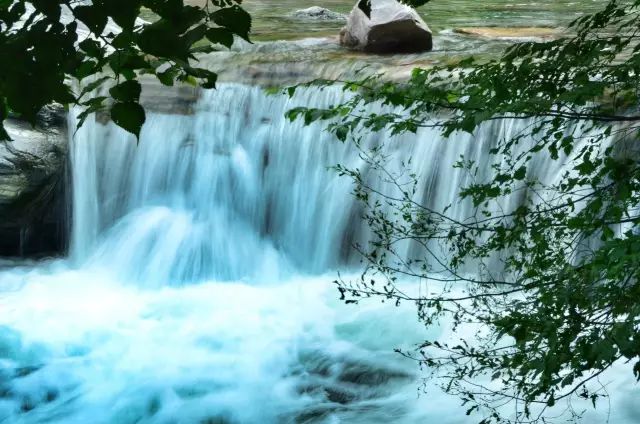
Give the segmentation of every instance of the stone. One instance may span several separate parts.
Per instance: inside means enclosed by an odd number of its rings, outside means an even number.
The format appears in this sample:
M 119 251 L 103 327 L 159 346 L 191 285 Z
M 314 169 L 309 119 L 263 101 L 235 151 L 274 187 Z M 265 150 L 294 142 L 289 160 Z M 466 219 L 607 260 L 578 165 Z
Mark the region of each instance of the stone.
M 455 33 L 471 36 L 493 39 L 513 40 L 532 39 L 540 39 L 544 40 L 553 39 L 559 37 L 561 33 L 560 29 L 545 27 L 464 27 L 454 29 Z
M 0 143 L 0 229 L 0 256 L 48 256 L 62 253 L 65 244 L 67 215 L 66 206 L 66 169 L 68 146 L 68 136 L 66 126 L 66 113 L 61 106 L 47 106 L 38 114 L 38 121 L 35 127 L 19 119 L 9 118 L 4 124 L 7 131 L 13 140 L 5 143 Z
M 195 106 L 201 95 L 201 89 L 187 84 L 179 84 L 169 87 L 161 84 L 154 76 L 148 75 L 144 75 L 139 78 L 142 88 L 140 102 L 147 112 L 181 115 L 190 115 L 194 113 Z
M 370 0 L 370 16 L 367 15 L 363 9 L 364 0 L 360 0 L 353 9 L 348 18 L 347 25 L 340 31 L 340 44 L 348 48 L 373 53 L 409 53 L 429 51 L 433 49 L 432 32 L 420 16 L 413 8 L 402 4 L 395 0 Z
M 328 9 L 317 6 L 313 6 L 308 8 L 295 11 L 290 16 L 295 19 L 313 21 L 347 21 L 347 16 L 340 13 L 334 12 Z

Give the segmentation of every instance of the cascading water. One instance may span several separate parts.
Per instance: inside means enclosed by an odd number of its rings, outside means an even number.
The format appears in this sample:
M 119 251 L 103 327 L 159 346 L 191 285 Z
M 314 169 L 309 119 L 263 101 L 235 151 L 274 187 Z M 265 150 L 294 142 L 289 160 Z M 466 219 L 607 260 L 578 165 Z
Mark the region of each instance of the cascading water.
M 349 185 L 330 177 L 327 165 L 354 160 L 351 146 L 332 143 L 330 137 L 288 123 L 272 111 L 285 111 L 287 106 L 283 99 L 265 96 L 260 89 L 231 85 L 224 86 L 201 101 L 194 116 L 151 116 L 137 148 L 131 137 L 111 126 L 93 125 L 82 128 L 74 147 L 74 191 L 76 218 L 74 224 L 73 257 L 98 263 L 107 260 L 136 281 L 143 278 L 162 286 L 211 278 L 219 280 L 277 278 L 292 271 L 317 272 L 333 268 L 339 264 L 350 220 Z M 318 96 L 317 102 L 328 103 L 327 94 Z
M 296 105 L 326 106 L 340 101 L 340 90 L 304 91 L 292 99 L 266 95 L 258 88 L 226 84 L 201 98 L 193 116 L 150 115 L 139 142 L 113 126 L 89 122 L 76 133 L 72 147 L 73 201 L 73 233 L 70 259 L 36 266 L 13 267 L 0 273 L 3 285 L 0 304 L 0 423 L 278 423 L 282 422 L 355 423 L 466 423 L 463 407 L 433 388 L 427 396 L 418 397 L 419 374 L 415 364 L 392 353 L 393 347 L 409 348 L 427 335 L 446 337 L 446 327 L 425 329 L 418 324 L 411 306 L 396 308 L 372 303 L 350 307 L 342 305 L 330 283 L 337 269 L 348 271 L 356 261 L 348 246 L 369 236 L 348 182 L 326 168 L 339 163 L 355 168 L 364 163 L 352 144 L 338 143 L 318 126 L 304 127 L 286 122 L 283 112 Z M 417 139 L 385 140 L 394 167 L 411 156 L 420 181 L 421 200 L 438 209 L 453 201 L 466 176 L 450 167 L 461 155 L 481 161 L 496 139 L 516 129 L 503 122 L 478 135 L 445 142 L 436 132 L 422 131 Z M 624 395 L 619 422 L 632 422 L 640 413 Z M 537 163 L 534 171 L 552 178 L 561 171 L 559 164 Z M 467 205 L 458 204 L 452 213 L 467 217 Z M 382 136 L 372 135 L 365 143 L 381 143 Z
M 340 88 L 303 92 L 291 101 L 283 96 L 267 96 L 260 88 L 226 84 L 201 100 L 194 116 L 152 115 L 144 129 L 140 145 L 128 134 L 112 126 L 89 124 L 80 129 L 73 148 L 74 178 L 74 226 L 71 256 L 86 265 L 103 264 L 118 271 L 127 280 L 159 286 L 173 285 L 209 279 L 255 281 L 265 277 L 277 280 L 293 272 L 318 273 L 347 265 L 354 259 L 350 244 L 367 240 L 367 229 L 361 218 L 360 205 L 350 194 L 352 188 L 348 181 L 327 169 L 339 163 L 349 168 L 362 168 L 365 164 L 360 152 L 352 143 L 339 143 L 319 125 L 308 128 L 297 122 L 292 124 L 284 118 L 284 111 L 302 104 L 324 107 L 345 99 Z M 469 203 L 456 202 L 460 187 L 468 183 L 469 175 L 451 167 L 461 154 L 482 164 L 499 138 L 517 132 L 522 126 L 506 121 L 485 129 L 475 141 L 469 136 L 459 136 L 454 143 L 444 141 L 437 130 L 423 131 L 417 144 L 411 137 L 389 139 L 379 134 L 368 134 L 363 142 L 366 147 L 384 144 L 385 153 L 390 155 L 389 168 L 394 171 L 402 170 L 408 158 L 413 158 L 412 171 L 422 177 L 417 190 L 420 202 L 435 210 L 441 210 L 453 203 L 452 217 L 462 221 L 473 216 L 475 208 Z M 553 181 L 563 170 L 561 160 L 533 163 L 533 172 Z M 393 186 L 372 176 L 372 183 L 379 191 L 392 194 Z M 519 196 L 512 196 L 511 203 L 520 201 Z M 510 210 L 518 205 L 504 205 Z

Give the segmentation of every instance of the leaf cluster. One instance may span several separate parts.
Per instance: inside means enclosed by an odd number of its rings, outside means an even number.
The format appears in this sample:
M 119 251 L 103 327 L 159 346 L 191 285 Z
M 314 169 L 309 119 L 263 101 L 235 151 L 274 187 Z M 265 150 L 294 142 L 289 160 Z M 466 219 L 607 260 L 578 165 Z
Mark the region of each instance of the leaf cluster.
M 114 122 L 126 130 L 138 136 L 146 115 L 139 102 L 141 89 L 138 79 L 143 74 L 154 75 L 162 84 L 172 85 L 178 82 L 201 83 L 203 88 L 214 88 L 217 74 L 195 66 L 197 54 L 210 51 L 214 43 L 230 47 L 236 35 L 248 40 L 252 19 L 239 5 L 242 0 L 208 0 L 204 7 L 186 6 L 182 0 L 94 0 L 90 2 L 70 0 L 1 0 L 0 5 L 0 96 L 0 140 L 10 139 L 2 124 L 10 113 L 34 123 L 38 112 L 43 106 L 53 102 L 80 106 L 83 110 L 79 117 L 81 123 L 92 113 L 109 109 Z M 139 17 L 143 7 L 158 17 L 153 23 L 142 21 Z M 102 87 L 112 86 L 108 96 Z M 211 44 L 197 44 L 204 39 Z

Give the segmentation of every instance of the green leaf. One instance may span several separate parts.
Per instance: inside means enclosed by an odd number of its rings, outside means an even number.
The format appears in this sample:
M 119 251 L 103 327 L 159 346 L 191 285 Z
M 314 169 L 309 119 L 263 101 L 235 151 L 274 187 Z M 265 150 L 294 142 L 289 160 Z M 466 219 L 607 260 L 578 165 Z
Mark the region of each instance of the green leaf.
M 138 44 L 145 52 L 159 57 L 178 58 L 186 62 L 188 59 L 190 45 L 185 42 L 176 31 L 172 24 L 166 21 L 159 21 L 151 25 L 146 26 L 144 30 L 138 35 Z
M 76 69 L 74 75 L 79 81 L 81 81 L 86 78 L 96 73 L 98 64 L 95 60 L 86 60 L 81 63 Z
M 131 81 L 126 81 L 111 88 L 110 91 L 111 96 L 116 100 L 123 102 L 136 102 L 139 100 L 141 92 L 141 86 L 139 82 L 135 80 L 129 80 Z
M 204 82 L 202 84 L 201 82 L 201 87 L 205 89 L 214 89 L 216 86 L 218 76 L 214 73 L 212 73 L 206 77 Z
M 118 102 L 113 105 L 111 109 L 111 118 L 114 123 L 129 132 L 135 135 L 139 139 L 141 129 L 146 120 L 146 115 L 144 110 L 140 104 L 133 102 Z
M 103 96 L 99 96 L 101 97 L 96 97 L 82 103 L 83 105 L 88 106 L 77 116 L 78 122 L 76 131 L 81 127 L 89 116 L 93 113 L 100 111 L 104 109 L 104 101 L 108 98 Z
M 526 172 L 527 170 L 525 166 L 521 166 L 514 174 L 514 179 L 519 180 L 523 180 L 526 176 Z
M 554 406 L 556 402 L 555 398 L 553 394 L 551 394 L 548 398 L 547 402 L 547 406 L 552 407 Z
M 125 49 L 129 47 L 133 41 L 133 32 L 124 32 L 124 31 L 113 38 L 110 45 L 117 49 Z
M 45 15 L 53 21 L 59 21 L 61 16 L 61 6 L 58 1 L 44 0 L 31 0 L 32 4 L 37 11 Z
M 74 15 L 84 23 L 94 34 L 99 35 L 103 33 L 107 23 L 108 17 L 101 8 L 94 6 L 79 6 L 73 9 Z
M 233 33 L 249 41 L 249 33 L 251 29 L 251 16 L 243 9 L 236 5 L 231 7 L 221 9 L 212 13 L 211 17 L 216 24 L 229 30 Z
M 169 86 L 173 86 L 175 80 L 179 73 L 178 69 L 174 67 L 169 67 L 168 69 L 162 72 L 156 72 L 156 76 L 160 82 L 164 85 Z
M 205 24 L 201 24 L 190 30 L 182 36 L 186 44 L 190 46 L 199 41 L 205 38 L 207 31 L 207 27 Z
M 121 27 L 125 33 L 132 30 L 135 24 L 136 19 L 140 12 L 140 0 L 103 0 L 104 7 L 115 23 Z
M 83 41 L 79 43 L 79 47 L 90 57 L 98 58 L 103 56 L 103 52 L 102 48 L 99 43 L 94 40 L 88 38 Z
M 150 67 L 150 64 L 146 61 L 144 57 L 133 51 L 122 52 L 116 51 L 109 57 L 108 61 L 109 65 L 115 74 L 120 74 L 124 75 L 129 79 L 135 76 L 135 71 L 141 69 L 146 69 Z
M 86 94 L 91 92 L 95 90 L 99 87 L 106 81 L 112 78 L 111 77 L 105 76 L 103 76 L 93 81 L 84 87 L 79 97 L 81 98 Z
M 338 139 L 343 142 L 346 141 L 349 133 L 349 127 L 345 125 L 340 125 L 336 127 L 334 131 Z
M 234 42 L 233 33 L 226 29 L 222 28 L 211 28 L 206 32 L 206 36 L 209 41 L 216 44 L 220 44 L 226 46 L 227 48 L 231 48 Z

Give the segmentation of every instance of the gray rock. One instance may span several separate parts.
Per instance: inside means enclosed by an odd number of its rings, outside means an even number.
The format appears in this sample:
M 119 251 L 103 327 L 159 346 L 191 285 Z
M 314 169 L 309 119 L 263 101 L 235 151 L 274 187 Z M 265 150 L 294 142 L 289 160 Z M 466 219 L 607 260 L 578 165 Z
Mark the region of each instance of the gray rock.
M 67 156 L 67 143 L 66 114 L 61 106 L 50 106 L 44 108 L 38 116 L 38 124 L 34 127 L 27 122 L 11 118 L 5 121 L 5 128 L 14 141 L 0 143 L 0 255 L 5 256 L 47 255 L 60 253 L 64 245 L 66 230 L 65 176 Z
M 347 16 L 340 13 L 334 12 L 328 9 L 317 6 L 313 6 L 308 8 L 295 11 L 290 16 L 293 18 L 301 20 L 318 21 L 347 21 Z
M 374 53 L 406 53 L 428 51 L 432 50 L 432 33 L 427 25 L 413 8 L 402 4 L 395 0 L 370 0 L 370 16 L 367 15 L 363 9 L 364 0 L 360 0 L 354 7 L 348 18 L 347 24 L 340 32 L 340 44 L 351 49 Z
M 142 105 L 148 112 L 152 112 L 168 114 L 185 115 L 193 114 L 195 106 L 201 94 L 201 89 L 187 84 L 177 84 L 171 87 L 164 86 L 153 76 L 146 75 L 139 79 L 142 85 L 142 92 L 140 101 Z

